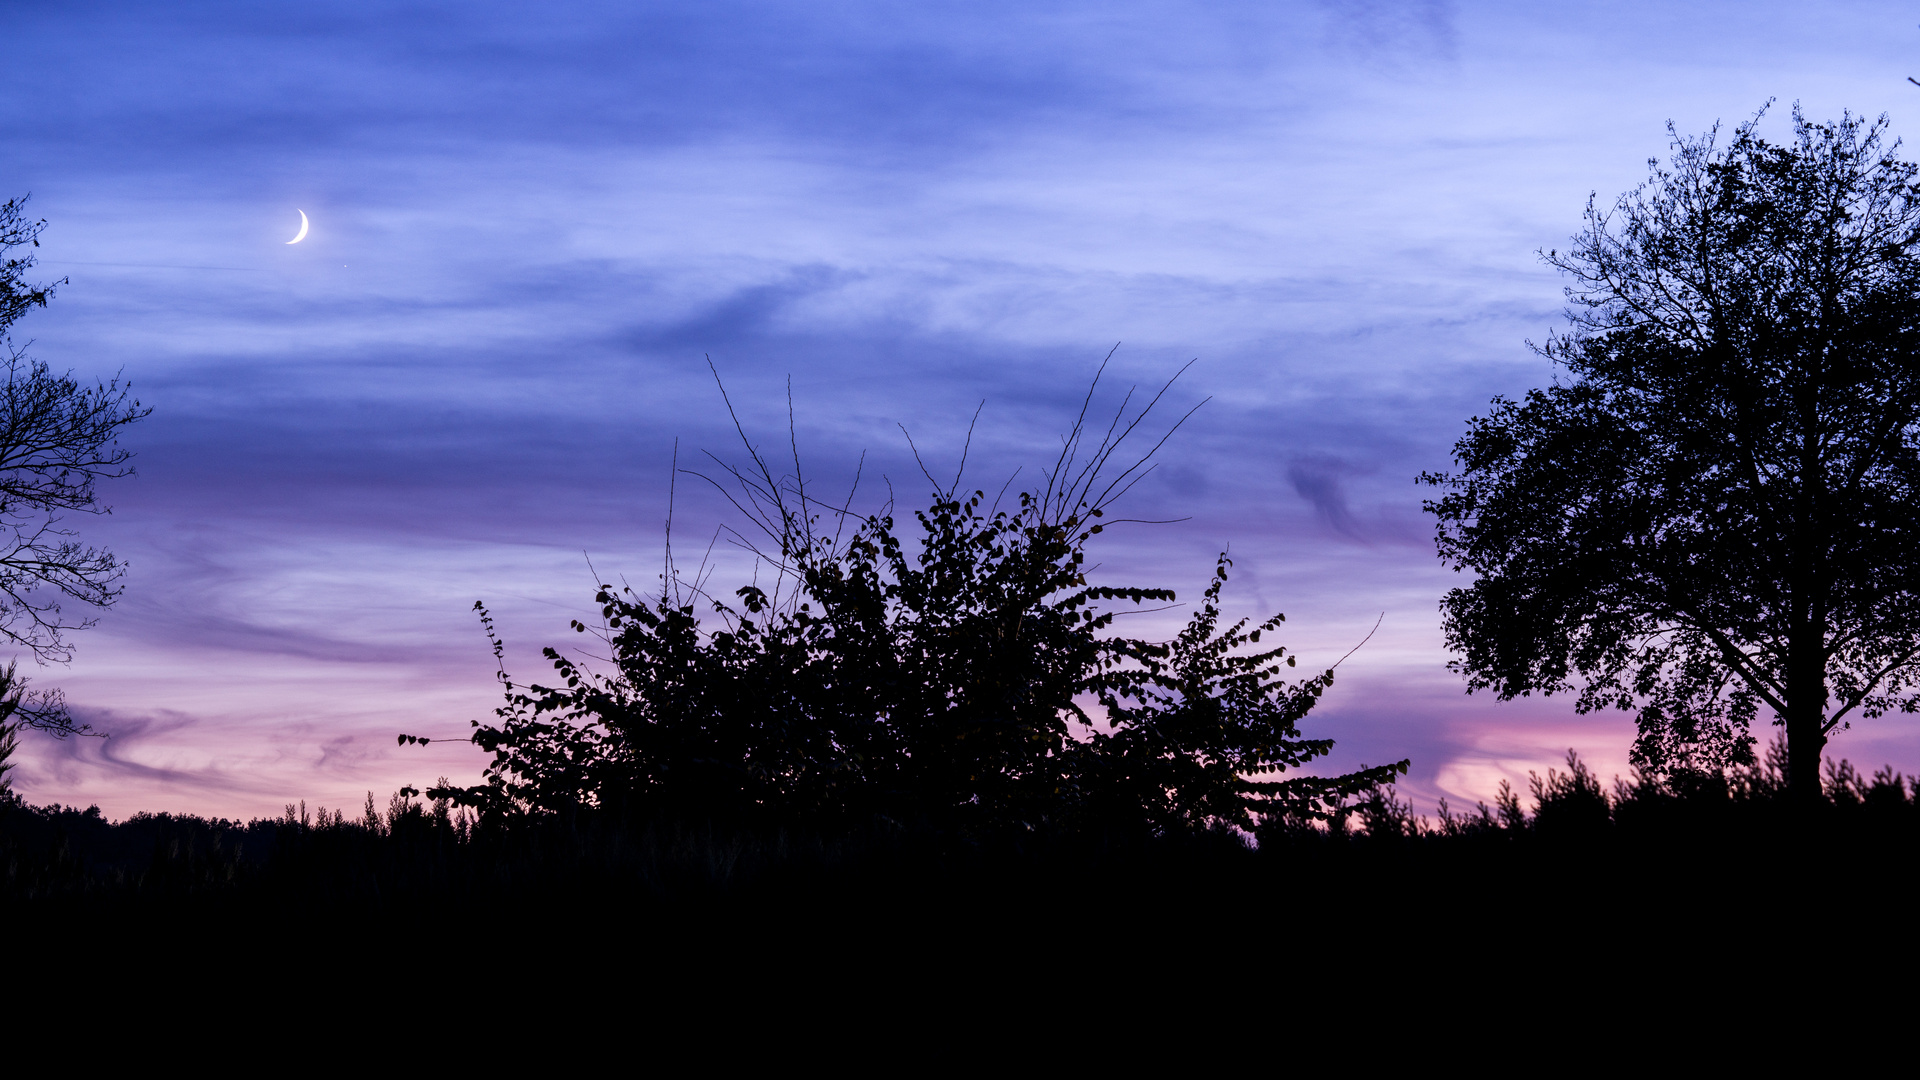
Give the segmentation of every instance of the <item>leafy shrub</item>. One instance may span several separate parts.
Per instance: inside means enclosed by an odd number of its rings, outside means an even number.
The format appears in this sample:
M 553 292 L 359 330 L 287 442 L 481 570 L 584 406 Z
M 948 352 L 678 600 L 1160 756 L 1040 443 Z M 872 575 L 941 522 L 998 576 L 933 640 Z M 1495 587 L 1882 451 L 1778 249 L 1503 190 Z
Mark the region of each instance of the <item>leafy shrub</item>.
M 1332 740 L 1303 738 L 1297 726 L 1334 678 L 1331 669 L 1294 684 L 1280 678 L 1296 661 L 1279 647 L 1249 653 L 1283 618 L 1220 627 L 1219 595 L 1231 562 L 1222 555 L 1200 608 L 1170 644 L 1111 633 L 1121 605 L 1174 601 L 1172 590 L 1089 584 L 1086 545 L 1105 530 L 1109 506 L 1143 470 L 1145 458 L 1109 477 L 1113 453 L 1153 406 L 1128 419 L 1122 410 L 1101 440 L 1085 442 L 1085 409 L 1043 486 L 1016 494 L 1008 506 L 946 484 L 904 530 L 889 508 L 865 518 L 819 507 L 795 471 L 779 478 L 748 442 L 750 470 L 729 469 L 739 506 L 764 533 L 768 585 L 745 585 L 723 600 L 669 571 L 658 597 L 603 585 L 597 595 L 609 669 L 599 672 L 549 647 L 558 685 L 519 687 L 501 670 L 507 698 L 495 724 L 476 724 L 475 742 L 496 755 L 481 786 L 434 790 L 495 814 L 601 807 L 641 816 L 833 826 L 877 820 L 973 835 L 1092 829 L 1147 835 L 1257 825 L 1267 817 L 1321 818 L 1346 798 L 1404 773 L 1406 761 L 1338 777 L 1285 776 L 1329 752 Z M 504 650 L 487 619 L 497 658 Z

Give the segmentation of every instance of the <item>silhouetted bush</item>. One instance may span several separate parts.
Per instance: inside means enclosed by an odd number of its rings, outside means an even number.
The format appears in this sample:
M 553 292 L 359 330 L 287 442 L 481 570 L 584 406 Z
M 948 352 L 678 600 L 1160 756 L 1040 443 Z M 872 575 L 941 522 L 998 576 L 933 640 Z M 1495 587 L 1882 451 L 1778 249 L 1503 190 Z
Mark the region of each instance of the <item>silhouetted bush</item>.
M 1611 822 L 1612 806 L 1598 779 L 1573 751 L 1568 750 L 1566 774 L 1550 768 L 1545 778 L 1530 772 L 1529 783 L 1535 806 L 1532 828 L 1542 833 L 1572 836 L 1592 836 L 1603 832 Z
M 1298 773 L 1332 748 L 1332 740 L 1303 738 L 1298 724 L 1334 679 L 1330 669 L 1292 684 L 1281 677 L 1296 662 L 1284 648 L 1259 645 L 1284 617 L 1221 626 L 1219 598 L 1231 564 L 1223 554 L 1198 610 L 1171 643 L 1113 634 L 1118 605 L 1175 600 L 1172 590 L 1090 585 L 1086 545 L 1107 528 L 1108 508 L 1145 466 L 1112 466 L 1114 453 L 1147 412 L 1128 418 L 1122 408 L 1102 438 L 1087 442 L 1084 411 L 1043 485 L 1002 502 L 945 485 L 904 529 L 889 509 L 864 517 L 822 507 L 794 472 L 779 477 L 748 441 L 749 469 L 729 470 L 735 503 L 762 531 L 762 579 L 722 600 L 667 568 L 660 596 L 601 586 L 603 671 L 547 648 L 560 683 L 519 688 L 502 672 L 508 703 L 473 739 L 496 755 L 481 786 L 433 790 L 493 817 L 599 809 L 636 821 L 720 822 L 729 828 L 828 830 L 881 826 L 986 839 L 1058 832 L 1140 837 L 1258 829 L 1268 819 L 1323 821 L 1346 800 L 1404 773 L 1406 761 L 1330 778 Z

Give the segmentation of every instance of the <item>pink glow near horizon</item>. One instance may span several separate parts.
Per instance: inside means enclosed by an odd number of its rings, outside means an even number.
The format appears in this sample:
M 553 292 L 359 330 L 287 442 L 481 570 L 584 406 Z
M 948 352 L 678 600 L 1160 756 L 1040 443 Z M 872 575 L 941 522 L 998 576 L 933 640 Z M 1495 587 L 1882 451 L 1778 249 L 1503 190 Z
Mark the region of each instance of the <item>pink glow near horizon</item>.
M 1154 385 L 1196 355 L 1169 406 L 1214 399 L 1161 455 L 1161 469 L 1129 498 L 1141 516 L 1185 521 L 1108 535 L 1101 574 L 1193 595 L 1230 547 L 1236 612 L 1288 612 L 1284 641 L 1308 664 L 1333 662 L 1385 614 L 1379 635 L 1345 664 L 1310 727 L 1339 741 L 1331 767 L 1413 758 L 1403 789 L 1421 809 L 1468 806 L 1577 750 L 1603 779 L 1627 774 L 1625 717 L 1575 717 L 1567 700 L 1469 698 L 1445 666 L 1436 602 L 1456 579 L 1435 561 L 1413 476 L 1440 467 L 1468 415 L 1552 376 L 1522 342 L 1560 326 L 1559 283 L 1533 252 L 1564 243 L 1590 190 L 1606 198 L 1639 182 L 1670 118 L 1685 133 L 1745 117 L 1771 96 L 1821 114 L 1915 110 L 1911 13 L 1896 5 L 1220 4 L 1140 0 L 1115 7 L 1002 5 L 864 13 L 766 4 L 562 4 L 531 34 L 518 7 L 481 2 L 434 21 L 350 1 L 325 28 L 289 25 L 264 5 L 200 19 L 193 6 L 110 3 L 19 18 L 15 40 L 41 73 L 4 121 L 11 196 L 32 191 L 44 277 L 71 281 L 16 329 L 42 360 L 89 377 L 124 370 L 155 414 L 129 435 L 142 475 L 104 492 L 115 515 L 77 524 L 133 563 L 124 600 L 77 640 L 75 664 L 39 672 L 111 739 L 23 739 L 15 787 L 31 801 L 250 818 L 299 801 L 351 809 L 409 783 L 475 779 L 484 756 L 470 746 L 395 747 L 396 733 L 460 736 L 499 703 L 491 659 L 469 605 L 483 598 L 499 616 L 517 678 L 539 677 L 541 645 L 576 645 L 566 621 L 590 615 L 595 574 L 652 587 L 675 439 L 685 464 L 736 445 L 705 365 L 712 356 L 756 438 L 783 433 L 790 375 L 808 467 L 841 484 L 866 450 L 868 489 L 912 502 L 922 486 L 895 424 L 950 468 L 975 405 L 988 403 L 969 468 L 986 483 L 1043 461 L 1100 358 L 1119 339 L 1112 385 Z M 1920 720 L 1866 720 L 1833 743 L 1834 756 L 1920 773 Z M 675 545 L 694 559 L 729 511 L 683 475 Z M 294 206 L 311 215 L 311 235 L 286 247 Z M 722 578 L 745 568 L 721 546 Z

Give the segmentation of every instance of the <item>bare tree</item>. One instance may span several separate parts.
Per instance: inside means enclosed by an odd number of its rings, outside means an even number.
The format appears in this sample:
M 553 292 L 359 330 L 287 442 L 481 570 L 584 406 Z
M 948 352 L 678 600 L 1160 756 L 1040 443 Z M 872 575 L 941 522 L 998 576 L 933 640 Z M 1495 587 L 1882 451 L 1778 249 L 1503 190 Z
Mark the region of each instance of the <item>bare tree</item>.
M 0 350 L 5 369 L 0 391 L 0 640 L 41 663 L 70 661 L 73 649 L 66 633 L 91 626 L 96 619 L 67 611 L 76 601 L 83 609 L 106 608 L 118 597 L 125 564 L 109 551 L 83 543 L 67 522 L 68 515 L 110 513 L 97 497 L 97 482 L 132 475 L 131 452 L 116 442 L 121 428 L 149 415 L 118 376 L 87 385 L 68 373 L 55 375 L 44 362 L 31 359 L 9 334 L 12 325 L 34 307 L 44 307 L 64 279 L 37 286 L 26 281 L 45 221 L 24 218 L 24 197 L 0 204 Z M 87 731 L 71 719 L 58 692 L 27 692 L 24 677 L 7 680 L 19 703 L 15 722 L 63 736 Z

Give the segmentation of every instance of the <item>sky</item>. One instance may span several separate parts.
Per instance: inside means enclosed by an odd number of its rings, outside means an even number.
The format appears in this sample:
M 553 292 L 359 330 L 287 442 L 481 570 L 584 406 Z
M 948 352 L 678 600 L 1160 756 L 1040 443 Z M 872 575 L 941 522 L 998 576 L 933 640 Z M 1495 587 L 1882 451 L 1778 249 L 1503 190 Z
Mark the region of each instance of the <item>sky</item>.
M 67 281 L 13 332 L 55 370 L 129 379 L 152 415 L 125 433 L 139 473 L 102 489 L 114 513 L 75 524 L 129 562 L 123 598 L 80 635 L 72 664 L 35 671 L 108 739 L 24 738 L 14 786 L 31 801 L 250 818 L 295 802 L 346 807 L 442 776 L 472 782 L 486 757 L 464 743 L 397 748 L 397 733 L 461 737 L 499 703 L 493 660 L 472 604 L 494 611 L 516 680 L 538 677 L 542 645 L 572 646 L 600 579 L 656 586 L 671 485 L 676 551 L 702 553 L 733 512 L 691 469 L 742 458 L 713 370 L 757 443 L 795 442 L 819 485 L 845 489 L 865 454 L 858 506 L 925 495 L 903 426 L 937 474 L 950 474 L 978 407 L 967 476 L 986 488 L 1044 466 L 1109 351 L 1098 407 L 1181 374 L 1162 404 L 1168 422 L 1203 402 L 1126 503 L 1133 516 L 1175 521 L 1110 530 L 1093 553 L 1106 580 L 1200 594 L 1222 549 L 1236 561 L 1225 602 L 1236 615 L 1288 614 L 1283 640 L 1311 668 L 1350 656 L 1306 729 L 1338 741 L 1330 768 L 1412 759 L 1402 791 L 1422 808 L 1468 804 L 1578 751 L 1604 777 L 1627 773 L 1628 716 L 1576 716 L 1567 698 L 1496 701 L 1449 673 L 1437 602 L 1460 579 L 1437 561 L 1416 475 L 1445 467 L 1468 417 L 1553 375 L 1527 345 L 1563 325 L 1561 283 L 1537 252 L 1567 244 L 1590 194 L 1607 201 L 1641 181 L 1670 138 L 1770 112 L 1889 114 L 1896 135 L 1920 109 L 1920 30 L 1910 4 L 1087 1 L 332 4 L 20 2 L 0 11 L 17 68 L 0 109 L 0 199 L 31 193 L 42 279 Z M 1859 723 L 1830 748 L 1858 763 L 1920 770 L 1920 720 L 1896 717 Z M 719 577 L 748 573 L 743 555 L 720 542 L 710 556 Z M 1177 625 L 1178 611 L 1137 617 L 1136 632 Z

